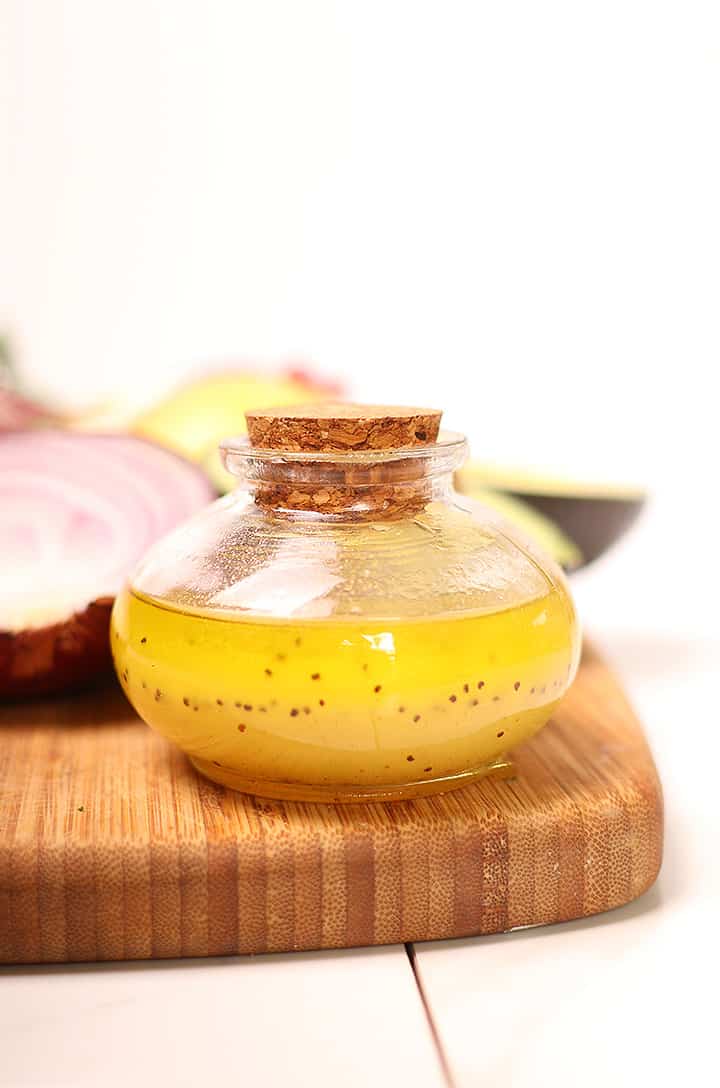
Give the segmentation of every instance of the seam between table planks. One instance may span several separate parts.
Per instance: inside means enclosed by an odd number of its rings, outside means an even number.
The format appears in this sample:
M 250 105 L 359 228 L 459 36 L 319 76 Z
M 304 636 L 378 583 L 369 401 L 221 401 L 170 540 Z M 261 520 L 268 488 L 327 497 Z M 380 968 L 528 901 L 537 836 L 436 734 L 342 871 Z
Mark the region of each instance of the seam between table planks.
M 457 1088 L 457 1083 L 452 1072 L 447 1053 L 438 1027 L 433 1017 L 432 1010 L 417 963 L 415 947 L 413 943 L 405 943 L 405 949 L 409 964 L 424 1012 L 427 1024 L 438 1059 L 442 1075 L 448 1088 Z

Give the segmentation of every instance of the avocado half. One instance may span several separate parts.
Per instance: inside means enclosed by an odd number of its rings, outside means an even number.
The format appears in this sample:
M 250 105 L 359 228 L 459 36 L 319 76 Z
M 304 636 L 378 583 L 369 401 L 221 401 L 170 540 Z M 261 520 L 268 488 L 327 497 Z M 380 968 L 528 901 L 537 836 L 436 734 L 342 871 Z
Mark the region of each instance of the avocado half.
M 221 440 L 233 435 L 246 433 L 245 413 L 247 409 L 316 402 L 336 398 L 339 392 L 338 385 L 315 376 L 305 369 L 292 368 L 276 372 L 237 368 L 205 374 L 180 386 L 131 422 L 130 428 L 133 432 L 180 453 L 196 463 L 203 463 Z M 222 470 L 218 457 L 216 464 Z
M 568 570 L 588 564 L 606 552 L 635 522 L 646 501 L 646 494 L 641 488 L 569 481 L 537 474 L 506 470 L 472 461 L 456 474 L 456 487 L 462 493 L 486 502 L 486 496 L 494 494 L 517 501 L 552 525 L 580 554 L 580 560 L 571 566 L 545 544 L 545 548 Z M 529 524 L 525 532 L 533 536 Z

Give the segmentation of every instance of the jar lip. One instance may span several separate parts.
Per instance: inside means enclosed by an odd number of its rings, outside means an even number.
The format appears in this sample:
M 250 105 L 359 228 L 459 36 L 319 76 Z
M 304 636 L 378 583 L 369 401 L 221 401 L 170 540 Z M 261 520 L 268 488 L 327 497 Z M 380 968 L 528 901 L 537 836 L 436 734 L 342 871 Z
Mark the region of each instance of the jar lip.
M 222 461 L 226 468 L 232 472 L 234 463 L 240 469 L 242 464 L 249 461 L 270 464 L 337 464 L 358 466 L 403 461 L 433 459 L 442 463 L 442 467 L 450 471 L 462 463 L 467 455 L 468 443 L 464 434 L 441 430 L 436 441 L 426 445 L 391 449 L 332 451 L 288 451 L 251 446 L 248 436 L 234 436 L 223 440 L 219 445 Z

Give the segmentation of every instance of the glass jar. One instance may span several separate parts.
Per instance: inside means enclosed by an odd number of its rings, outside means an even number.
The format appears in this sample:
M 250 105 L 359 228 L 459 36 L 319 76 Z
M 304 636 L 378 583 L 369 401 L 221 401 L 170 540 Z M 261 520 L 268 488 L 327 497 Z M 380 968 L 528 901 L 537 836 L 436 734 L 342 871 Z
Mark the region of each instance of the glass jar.
M 506 752 L 544 726 L 576 673 L 580 642 L 576 616 L 562 571 L 494 513 L 453 490 L 453 473 L 466 457 L 466 440 L 458 434 L 435 434 L 424 425 L 412 431 L 413 444 L 372 446 L 369 436 L 335 446 L 326 426 L 294 441 L 269 440 L 267 428 L 248 439 L 228 440 L 221 449 L 225 465 L 239 480 L 239 487 L 154 546 L 115 603 L 111 641 L 120 682 L 141 718 L 188 753 L 196 768 L 214 781 L 245 792 L 282 799 L 341 802 L 411 798 L 460 787 L 500 765 Z M 387 420 L 399 409 L 361 409 Z M 322 406 L 316 417 L 325 423 L 333 407 Z

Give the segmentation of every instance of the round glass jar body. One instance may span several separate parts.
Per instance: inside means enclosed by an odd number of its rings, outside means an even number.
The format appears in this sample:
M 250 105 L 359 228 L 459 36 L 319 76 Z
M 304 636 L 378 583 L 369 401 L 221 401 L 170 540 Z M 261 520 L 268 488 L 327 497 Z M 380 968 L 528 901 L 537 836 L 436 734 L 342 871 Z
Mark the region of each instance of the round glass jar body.
M 224 445 L 225 465 L 242 478 L 241 486 L 154 546 L 115 603 L 111 643 L 119 677 L 130 702 L 147 723 L 182 748 L 201 772 L 222 785 L 268 797 L 330 802 L 402 799 L 452 789 L 490 771 L 508 750 L 541 729 L 576 674 L 580 641 L 576 616 L 562 571 L 489 510 L 453 492 L 452 475 L 467 449 L 463 437 L 443 434 L 433 446 L 379 453 L 315 454 L 256 450 L 240 440 Z

